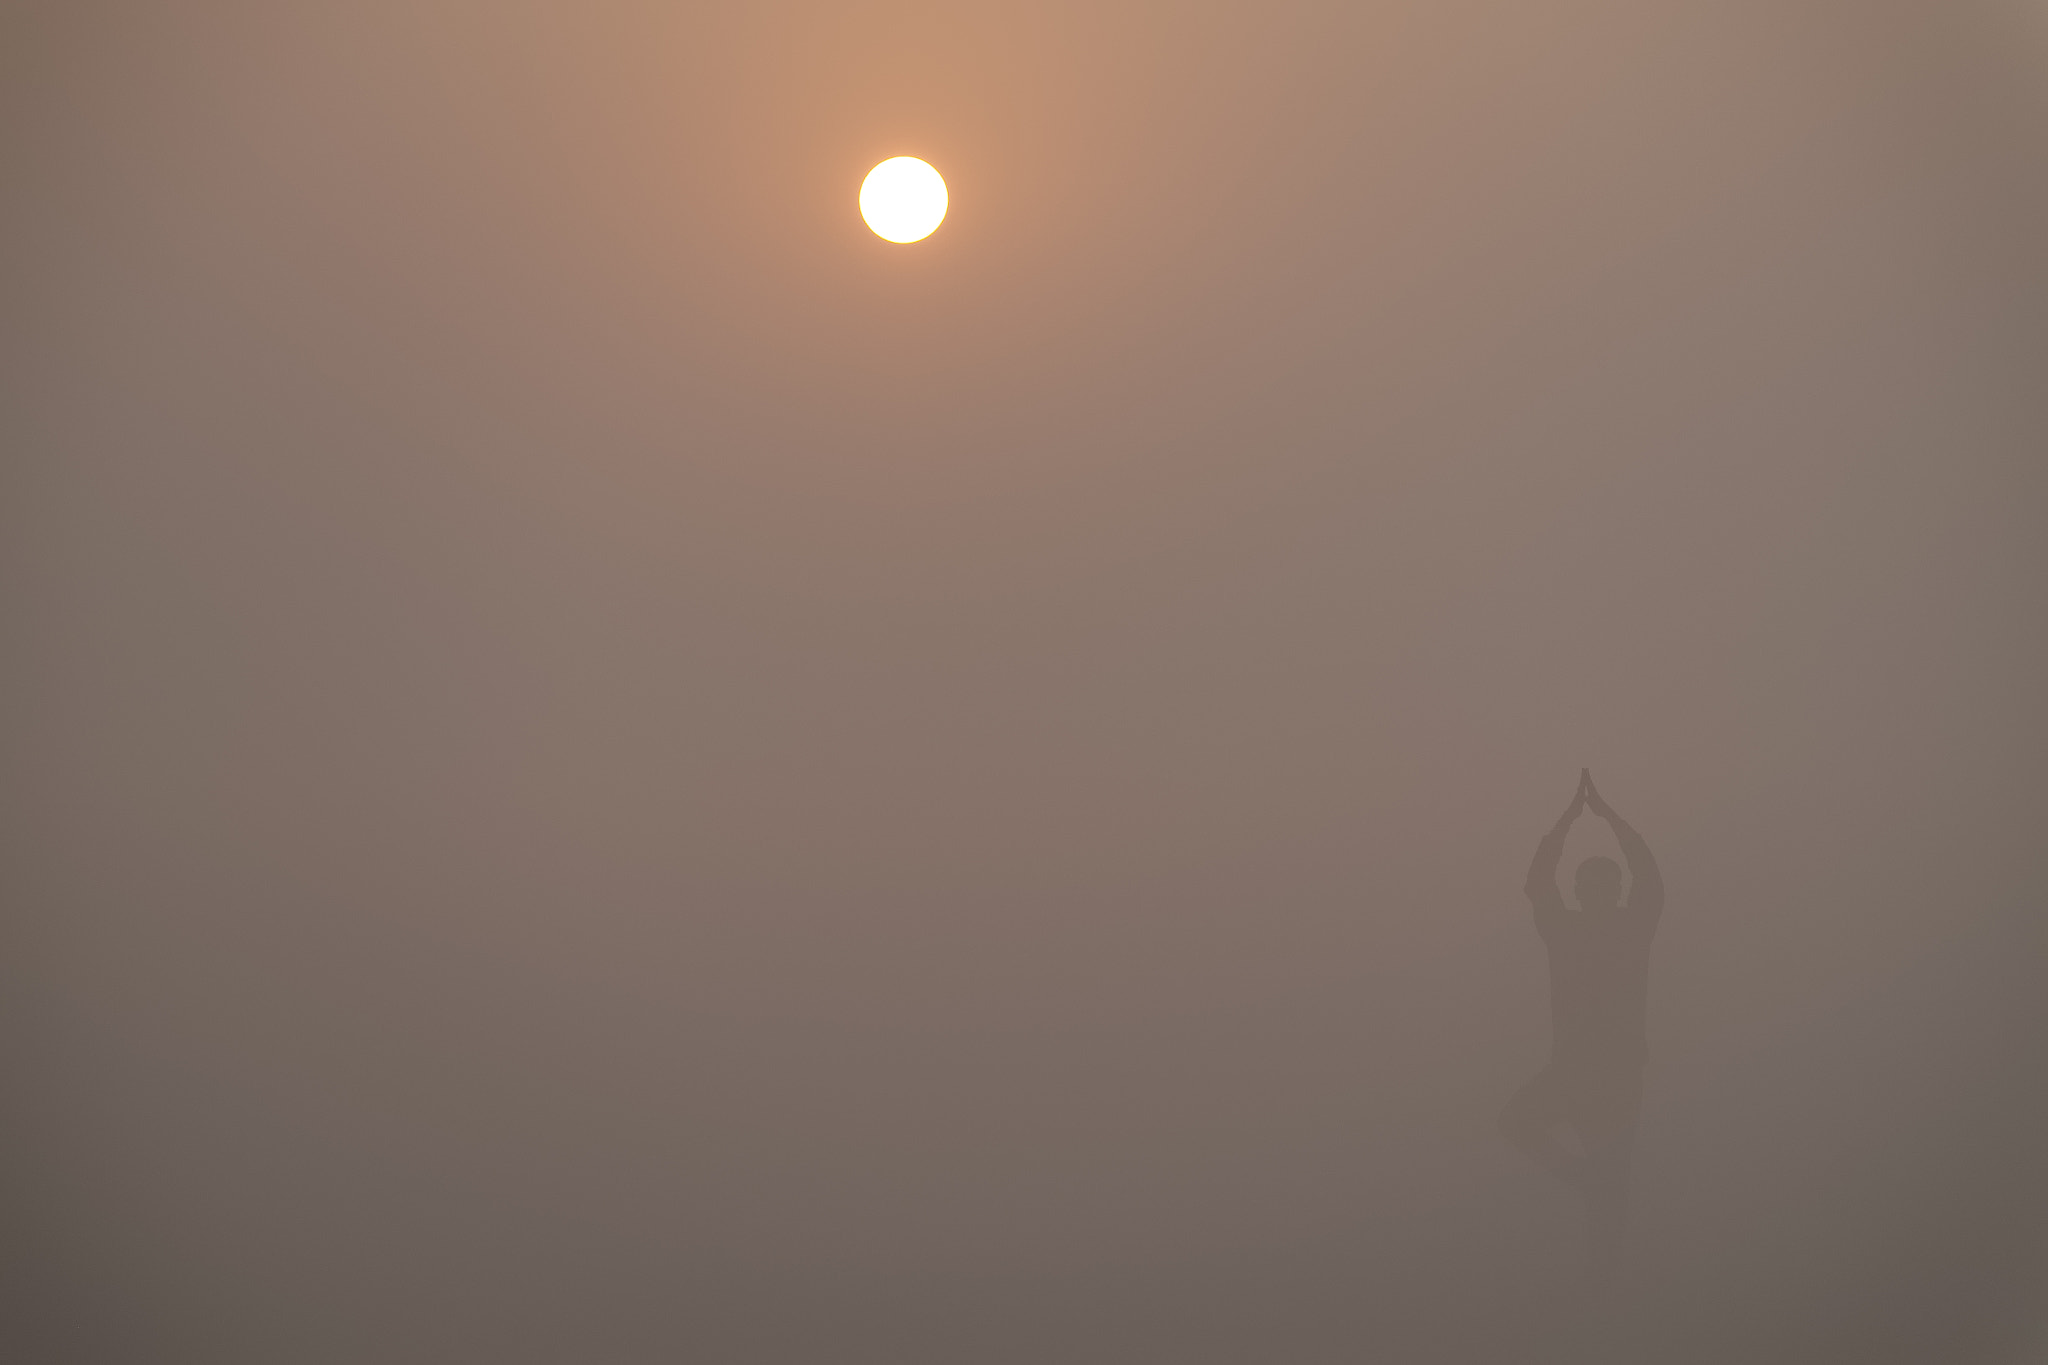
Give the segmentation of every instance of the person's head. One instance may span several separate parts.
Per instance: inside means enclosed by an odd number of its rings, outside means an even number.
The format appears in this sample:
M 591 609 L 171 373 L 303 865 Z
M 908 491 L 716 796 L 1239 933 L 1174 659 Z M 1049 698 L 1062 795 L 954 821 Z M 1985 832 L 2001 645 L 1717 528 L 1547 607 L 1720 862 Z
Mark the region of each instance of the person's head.
M 1622 870 L 1615 861 L 1602 855 L 1586 858 L 1578 867 L 1575 874 L 1575 893 L 1582 909 L 1591 912 L 1611 911 L 1619 905 L 1622 891 Z

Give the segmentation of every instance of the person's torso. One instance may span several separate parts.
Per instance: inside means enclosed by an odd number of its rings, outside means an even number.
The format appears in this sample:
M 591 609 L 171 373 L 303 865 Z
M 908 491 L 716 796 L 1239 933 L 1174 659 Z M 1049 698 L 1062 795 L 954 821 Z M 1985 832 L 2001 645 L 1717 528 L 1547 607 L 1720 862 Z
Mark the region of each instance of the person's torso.
M 1573 917 L 1547 939 L 1550 964 L 1554 1054 L 1588 1060 L 1640 1061 L 1645 1053 L 1650 934 L 1645 927 L 1624 917 L 1598 922 Z

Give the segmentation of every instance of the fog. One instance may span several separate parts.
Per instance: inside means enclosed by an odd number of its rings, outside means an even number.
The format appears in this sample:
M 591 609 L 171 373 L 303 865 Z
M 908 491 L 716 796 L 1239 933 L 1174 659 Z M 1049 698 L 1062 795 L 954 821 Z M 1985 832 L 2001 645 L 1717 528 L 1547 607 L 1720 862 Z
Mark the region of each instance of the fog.
M 2048 691 L 2048 19 L 2017 0 L 935 5 L 382 0 L 315 6 L 19 4 L 0 17 L 0 639 L 5 641 L 0 1332 L 22 1362 L 1495 1362 L 2025 1362 L 2048 1359 L 2048 1025 L 2043 693 Z M 1669 897 L 1651 955 L 1647 1064 L 1626 1266 L 1613 1293 L 1586 1292 L 1575 1203 L 1501 1139 L 1495 1116 L 1550 1048 L 1545 959 L 1521 882 L 1584 766 L 1655 852 Z M 879 241 L 853 207 L 866 169 L 899 153 L 930 160 L 952 191 L 946 224 L 915 247 Z M 1614 841 L 1582 820 L 1567 864 Z

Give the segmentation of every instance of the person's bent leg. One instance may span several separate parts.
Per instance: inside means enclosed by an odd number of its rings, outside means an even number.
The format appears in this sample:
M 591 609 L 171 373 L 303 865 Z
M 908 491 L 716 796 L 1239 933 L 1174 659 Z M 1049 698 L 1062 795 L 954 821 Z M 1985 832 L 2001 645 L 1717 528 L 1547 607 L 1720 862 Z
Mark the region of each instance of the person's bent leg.
M 1548 1068 L 1518 1090 L 1500 1113 L 1498 1124 L 1504 1138 L 1534 1162 L 1548 1170 L 1562 1182 L 1575 1188 L 1584 1186 L 1585 1160 L 1558 1141 L 1557 1132 L 1565 1120 L 1559 1090 Z

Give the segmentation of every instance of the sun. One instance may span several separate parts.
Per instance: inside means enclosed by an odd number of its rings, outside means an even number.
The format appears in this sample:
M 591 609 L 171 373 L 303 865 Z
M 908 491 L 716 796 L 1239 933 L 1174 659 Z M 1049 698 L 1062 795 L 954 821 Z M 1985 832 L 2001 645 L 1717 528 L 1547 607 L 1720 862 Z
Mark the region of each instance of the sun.
M 860 189 L 859 204 L 862 216 L 875 233 L 892 242 L 911 243 L 929 236 L 943 221 L 949 204 L 945 182 L 933 167 L 916 157 L 901 156 L 882 161 L 869 172 Z

